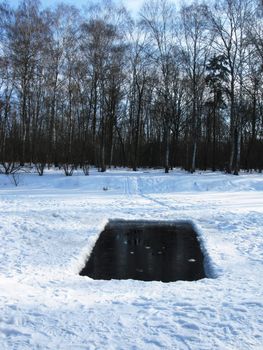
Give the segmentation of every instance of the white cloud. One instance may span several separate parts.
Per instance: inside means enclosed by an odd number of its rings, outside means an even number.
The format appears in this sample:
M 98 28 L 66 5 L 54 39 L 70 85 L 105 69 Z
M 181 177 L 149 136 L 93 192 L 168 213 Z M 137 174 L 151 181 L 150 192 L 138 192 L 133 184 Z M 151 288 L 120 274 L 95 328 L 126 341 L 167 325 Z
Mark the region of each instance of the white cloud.
M 133 12 L 134 13 L 138 12 L 143 4 L 144 2 L 144 0 L 124 0 L 123 3 L 127 9 Z
M 128 10 L 132 12 L 134 14 L 138 13 L 144 2 L 144 0 L 123 0 L 122 2 Z M 177 9 L 181 7 L 182 4 L 189 4 L 194 0 L 171 0 L 176 6 Z M 118 5 L 118 1 L 120 0 L 115 0 L 115 1 Z

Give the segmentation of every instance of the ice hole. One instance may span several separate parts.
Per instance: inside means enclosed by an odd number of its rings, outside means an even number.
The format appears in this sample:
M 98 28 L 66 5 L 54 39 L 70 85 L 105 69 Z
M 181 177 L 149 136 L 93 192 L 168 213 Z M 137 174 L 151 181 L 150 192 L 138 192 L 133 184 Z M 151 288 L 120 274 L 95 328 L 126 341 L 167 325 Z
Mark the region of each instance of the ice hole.
M 84 268 L 81 270 L 80 275 L 90 277 L 97 280 L 122 279 L 130 279 L 148 281 L 155 281 L 170 282 L 180 280 L 192 281 L 201 279 L 206 277 L 204 269 L 204 258 L 195 229 L 191 223 L 179 221 L 178 222 L 122 221 L 111 221 L 101 233 Z

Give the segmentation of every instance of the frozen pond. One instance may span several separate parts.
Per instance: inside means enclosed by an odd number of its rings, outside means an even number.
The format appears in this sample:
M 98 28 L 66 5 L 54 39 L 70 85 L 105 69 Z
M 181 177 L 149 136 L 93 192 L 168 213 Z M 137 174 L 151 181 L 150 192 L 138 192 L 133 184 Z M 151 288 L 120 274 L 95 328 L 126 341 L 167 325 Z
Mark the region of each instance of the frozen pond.
M 204 271 L 203 262 L 204 258 L 198 241 L 196 232 L 191 224 L 187 222 L 147 221 L 113 221 L 108 224 L 100 235 L 91 254 L 84 268 L 79 274 L 88 276 L 94 279 L 129 279 L 149 281 L 159 281 L 168 282 L 180 280 L 192 281 L 201 279 L 206 277 Z

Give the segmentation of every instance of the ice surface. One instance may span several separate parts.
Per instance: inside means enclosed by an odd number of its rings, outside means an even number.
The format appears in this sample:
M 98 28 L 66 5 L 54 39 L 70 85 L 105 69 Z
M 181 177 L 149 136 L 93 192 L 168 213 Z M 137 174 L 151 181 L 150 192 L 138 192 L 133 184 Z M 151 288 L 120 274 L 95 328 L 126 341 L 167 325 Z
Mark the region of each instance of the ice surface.
M 195 281 L 207 277 L 204 270 L 204 257 L 199 243 L 197 234 L 192 226 L 189 222 L 175 221 L 157 221 L 153 220 L 149 221 L 135 220 L 131 221 L 121 220 L 115 220 L 109 222 L 101 233 L 96 243 L 84 268 L 80 271 L 80 275 L 102 280 L 117 279 L 128 279 L 148 281 L 153 281 L 172 282 L 180 280 L 189 281 Z
M 0 350 L 20 349 L 183 349 L 199 350 L 224 349 L 262 349 L 263 340 L 263 176 L 259 174 L 243 174 L 235 176 L 209 172 L 191 175 L 180 171 L 174 171 L 166 175 L 162 171 L 136 172 L 117 170 L 101 174 L 93 170 L 88 178 L 79 173 L 70 178 L 51 170 L 42 177 L 32 174 L 21 175 L 19 184 L 16 189 L 5 175 L 0 176 Z M 169 283 L 126 280 L 97 281 L 78 275 L 100 232 L 110 219 L 147 220 L 191 220 L 198 231 L 206 260 L 206 267 L 215 278 L 192 282 L 180 281 Z

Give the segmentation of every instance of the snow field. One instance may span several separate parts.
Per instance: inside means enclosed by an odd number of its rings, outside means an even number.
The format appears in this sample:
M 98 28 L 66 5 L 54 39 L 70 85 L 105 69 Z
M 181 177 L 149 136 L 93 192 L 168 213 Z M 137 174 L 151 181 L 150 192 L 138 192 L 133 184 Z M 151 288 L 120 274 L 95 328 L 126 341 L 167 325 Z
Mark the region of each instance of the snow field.
M 50 170 L 43 178 L 31 173 L 21 176 L 18 187 L 14 187 L 5 175 L 0 176 L 0 349 L 194 349 L 198 350 L 225 349 L 230 350 L 262 349 L 263 339 L 263 175 L 257 174 L 234 176 L 210 172 L 191 175 L 177 170 L 165 176 L 162 171 L 136 172 L 113 170 L 101 175 L 94 170 L 86 177 L 78 173 L 67 179 L 60 173 Z M 132 281 L 96 281 L 78 274 L 104 226 L 109 219 L 124 219 L 169 220 L 191 220 L 197 228 L 203 250 L 206 254 L 206 268 L 210 278 L 192 282 L 180 281 L 171 283 Z

